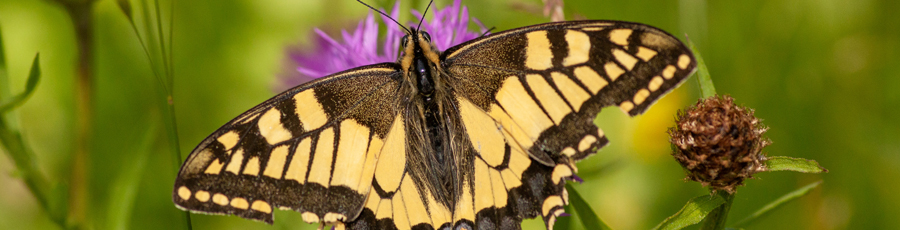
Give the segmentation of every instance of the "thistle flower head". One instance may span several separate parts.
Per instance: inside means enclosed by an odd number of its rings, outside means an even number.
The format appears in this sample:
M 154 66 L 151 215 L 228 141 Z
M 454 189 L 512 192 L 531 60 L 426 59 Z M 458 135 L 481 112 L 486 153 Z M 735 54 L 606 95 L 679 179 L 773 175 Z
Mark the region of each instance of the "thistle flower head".
M 728 96 L 703 99 L 678 115 L 675 127 L 669 129 L 670 140 L 674 148 L 673 156 L 683 166 L 687 173 L 687 179 L 697 181 L 705 186 L 709 186 L 713 191 L 724 190 L 730 193 L 734 193 L 737 186 L 742 185 L 745 179 L 752 178 L 752 174 L 765 170 L 763 162 L 767 159 L 761 149 L 772 143 L 767 139 L 761 136 L 769 129 L 761 124 L 760 120 L 753 115 L 753 110 L 735 105 L 732 98 Z
M 387 27 L 384 36 L 380 39 L 379 24 L 375 19 L 374 15 L 370 12 L 366 18 L 359 22 L 355 30 L 351 31 L 342 30 L 340 39 L 333 38 L 318 28 L 314 29 L 317 36 L 313 39 L 313 50 L 294 50 L 288 51 L 289 64 L 297 71 L 292 71 L 283 78 L 283 86 L 278 89 L 282 90 L 310 80 L 356 67 L 386 62 L 397 61 L 400 38 L 407 34 L 398 25 L 385 16 L 381 16 L 381 21 Z M 431 20 L 424 20 L 420 29 L 429 33 L 432 37 L 436 47 L 442 50 L 475 38 L 486 31 L 477 20 L 469 17 L 467 8 L 461 5 L 459 0 L 455 0 L 453 4 L 444 8 L 437 8 L 433 10 L 435 17 Z M 399 0 L 393 7 L 390 13 L 390 18 L 399 18 Z M 481 34 L 469 30 L 469 20 L 476 22 L 481 29 Z M 421 13 L 413 9 L 412 14 L 417 18 L 423 18 Z M 405 23 L 412 27 L 418 26 L 419 21 Z

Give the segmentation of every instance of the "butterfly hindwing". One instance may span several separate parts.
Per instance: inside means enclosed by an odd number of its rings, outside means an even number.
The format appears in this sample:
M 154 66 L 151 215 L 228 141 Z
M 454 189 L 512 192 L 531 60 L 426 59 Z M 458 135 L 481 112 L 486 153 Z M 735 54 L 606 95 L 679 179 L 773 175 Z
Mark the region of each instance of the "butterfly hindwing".
M 519 220 L 542 215 L 549 228 L 568 200 L 562 181 L 572 177 L 576 170 L 574 162 L 593 154 L 608 142 L 604 134 L 592 121 L 603 107 L 615 106 L 631 116 L 640 114 L 659 98 L 683 82 L 694 70 L 696 65 L 692 53 L 674 37 L 661 30 L 641 24 L 615 21 L 578 21 L 542 24 L 502 32 L 467 42 L 446 51 L 441 56 L 452 86 L 462 100 L 472 103 L 467 116 L 488 123 L 488 116 L 503 135 L 491 134 L 503 138 L 503 142 L 494 142 L 494 147 L 479 145 L 480 141 L 487 140 L 484 125 L 466 125 L 467 129 L 479 129 L 468 133 L 473 146 L 486 159 L 509 158 L 509 153 L 493 156 L 501 146 L 514 143 L 532 159 L 519 178 L 521 185 L 505 182 L 507 193 L 493 198 L 508 198 L 507 206 L 496 205 L 491 208 L 475 209 L 479 213 L 496 213 L 494 221 L 483 221 L 480 214 L 476 223 L 489 222 L 502 226 L 504 215 L 510 215 Z M 477 166 L 474 175 L 477 185 L 479 178 L 493 178 L 498 168 L 492 167 L 479 173 Z M 463 121 L 468 113 L 463 110 Z M 466 103 L 460 103 L 463 109 Z
M 381 140 L 385 139 L 397 113 L 393 95 L 398 88 L 399 72 L 396 64 L 390 63 L 357 68 L 333 75 L 289 90 L 253 108 L 228 123 L 208 137 L 189 155 L 176 180 L 173 200 L 181 208 L 196 212 L 238 215 L 242 217 L 273 223 L 272 212 L 274 208 L 292 209 L 301 213 L 306 222 L 331 222 L 352 220 L 359 214 L 372 184 L 375 162 L 381 151 Z

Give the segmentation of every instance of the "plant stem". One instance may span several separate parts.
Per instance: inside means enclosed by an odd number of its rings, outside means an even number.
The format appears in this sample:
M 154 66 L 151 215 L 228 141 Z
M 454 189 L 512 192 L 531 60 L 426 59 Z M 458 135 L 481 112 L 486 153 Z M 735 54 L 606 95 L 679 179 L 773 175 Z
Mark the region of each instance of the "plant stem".
M 52 221 L 53 221 L 61 227 L 66 227 L 66 221 L 61 209 L 57 211 L 51 203 L 51 189 L 50 184 L 37 168 L 36 162 L 34 160 L 32 150 L 27 146 L 19 133 L 7 125 L 5 119 L 0 119 L 0 142 L 10 156 L 13 160 L 23 180 L 30 191 L 35 197 L 40 205 L 47 213 Z
M 146 0 L 141 0 L 141 8 L 147 41 L 145 42 L 142 36 L 136 26 L 129 7 L 124 7 L 123 11 L 128 18 L 131 26 L 151 66 L 153 73 L 159 84 L 158 92 L 164 100 L 160 104 L 160 110 L 163 114 L 163 121 L 165 128 L 173 163 L 174 171 L 177 172 L 183 158 L 180 149 L 180 144 L 178 135 L 173 94 L 174 94 L 173 34 L 175 11 L 175 0 L 172 1 L 170 7 L 170 15 L 168 33 L 168 47 L 166 44 L 166 35 L 163 29 L 162 13 L 158 0 L 153 1 L 153 14 L 149 13 L 151 9 Z M 190 214 L 189 212 L 184 212 L 187 229 L 192 229 Z M 160 59 L 158 63 L 154 61 L 157 53 Z M 152 32 L 155 25 L 156 37 Z M 158 54 L 156 51 L 158 47 Z
M 725 199 L 725 203 L 715 209 L 706 217 L 704 222 L 700 229 L 703 230 L 720 230 L 725 229 L 725 225 L 727 221 L 727 217 L 734 199 L 734 195 L 726 192 L 718 191 L 718 195 Z
M 94 84 L 93 73 L 93 44 L 92 9 L 94 0 L 87 0 L 83 1 L 56 1 L 64 6 L 72 21 L 75 32 L 78 51 L 76 89 L 76 140 L 69 183 L 69 222 L 76 228 L 86 227 L 89 200 L 88 191 L 88 184 L 89 156 L 93 122 L 93 88 Z

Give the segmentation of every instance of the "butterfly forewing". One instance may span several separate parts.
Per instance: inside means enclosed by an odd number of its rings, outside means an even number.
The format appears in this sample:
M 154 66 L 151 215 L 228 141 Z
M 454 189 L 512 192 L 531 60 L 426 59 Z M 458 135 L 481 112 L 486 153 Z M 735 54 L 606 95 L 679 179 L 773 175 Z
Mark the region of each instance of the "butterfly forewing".
M 497 147 L 485 147 L 479 144 L 486 132 L 494 132 L 483 126 L 465 125 L 478 131 L 468 131 L 474 147 L 482 154 L 495 154 L 500 147 L 507 143 L 515 143 L 529 155 L 532 160 L 524 172 L 510 175 L 518 177 L 521 183 L 505 183 L 508 194 L 504 195 L 513 205 L 475 210 L 487 218 L 493 213 L 496 226 L 502 226 L 503 215 L 511 215 L 520 220 L 541 214 L 550 229 L 556 216 L 561 213 L 567 199 L 562 181 L 571 177 L 576 169 L 573 163 L 594 153 L 607 142 L 605 134 L 592 123 L 602 107 L 615 106 L 631 116 L 639 115 L 660 97 L 682 83 L 694 70 L 696 65 L 692 54 L 682 43 L 664 31 L 641 24 L 613 21 L 580 21 L 542 24 L 502 32 L 467 42 L 444 52 L 442 56 L 452 87 L 463 101 L 470 101 L 473 106 L 467 115 L 464 109 L 463 119 L 493 121 L 501 131 L 504 142 L 494 142 Z M 503 175 L 504 167 L 491 167 L 483 173 L 474 172 L 476 183 L 481 178 L 494 178 L 498 174 Z M 499 156 L 482 158 L 510 158 L 509 152 Z M 483 223 L 480 214 L 477 223 Z
M 391 63 L 353 69 L 294 88 L 259 105 L 229 122 L 204 140 L 188 157 L 177 178 L 173 199 L 179 207 L 195 212 L 231 214 L 272 223 L 272 210 L 278 207 L 295 210 L 302 213 L 305 221 L 312 222 L 326 221 L 330 222 L 354 219 L 359 213 L 371 186 L 375 162 L 381 149 L 380 144 L 386 137 L 397 113 L 396 102 L 393 96 L 399 85 L 399 67 Z

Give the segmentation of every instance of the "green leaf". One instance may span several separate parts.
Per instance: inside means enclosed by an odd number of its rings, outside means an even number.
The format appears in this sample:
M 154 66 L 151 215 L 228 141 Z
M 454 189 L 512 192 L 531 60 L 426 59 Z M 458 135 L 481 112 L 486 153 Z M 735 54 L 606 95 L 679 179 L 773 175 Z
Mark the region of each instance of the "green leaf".
M 602 221 L 596 214 L 593 210 L 580 195 L 570 184 L 565 185 L 569 195 L 569 201 L 572 207 L 573 207 L 585 229 L 595 229 L 599 230 L 604 229 L 612 229 Z
M 141 176 L 150 155 L 153 142 L 157 134 L 156 125 L 150 125 L 146 130 L 139 144 L 136 149 L 137 151 L 133 159 L 124 163 L 122 168 L 110 187 L 108 205 L 106 211 L 106 226 L 102 229 L 128 229 L 128 227 L 141 179 Z
M 816 161 L 799 158 L 795 158 L 783 156 L 775 156 L 773 157 L 769 157 L 765 163 L 768 171 L 793 171 L 807 173 L 817 173 L 828 172 L 828 170 L 820 166 Z
M 41 73 L 39 63 L 39 54 L 36 54 L 26 83 L 26 87 L 24 92 L 0 103 L 0 114 L 4 113 L 19 106 L 25 102 L 33 93 L 36 88 L 38 82 L 40 78 Z
M 704 98 L 711 97 L 716 95 L 716 90 L 706 65 L 699 51 L 696 47 L 691 40 L 688 39 L 687 41 L 698 63 L 697 79 L 701 90 L 701 96 Z
M 706 195 L 702 196 L 696 197 L 688 201 L 686 205 L 674 215 L 669 217 L 654 228 L 654 229 L 673 230 L 681 229 L 688 226 L 696 224 L 703 220 L 710 212 L 725 203 L 725 199 L 720 196 L 715 196 Z
M 566 214 L 567 213 L 571 215 L 570 216 L 562 218 L 558 218 L 554 224 L 554 229 L 572 229 L 572 223 L 575 218 L 576 215 L 571 205 L 567 205 L 564 209 Z
M 720 192 L 715 195 L 721 197 L 725 200 L 725 203 L 714 209 L 706 216 L 704 222 L 699 229 L 704 230 L 724 230 L 727 219 L 734 199 L 734 195 L 726 192 Z
M 793 191 L 785 195 L 766 205 L 749 216 L 740 221 L 734 225 L 735 227 L 746 228 L 756 220 L 765 215 L 771 211 L 780 207 L 786 203 L 796 199 L 805 195 L 814 188 L 818 187 L 823 181 L 817 181 Z

